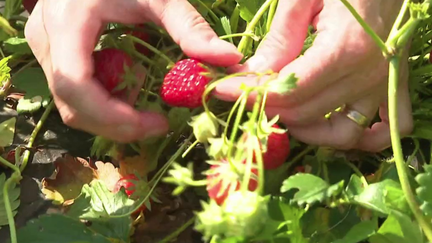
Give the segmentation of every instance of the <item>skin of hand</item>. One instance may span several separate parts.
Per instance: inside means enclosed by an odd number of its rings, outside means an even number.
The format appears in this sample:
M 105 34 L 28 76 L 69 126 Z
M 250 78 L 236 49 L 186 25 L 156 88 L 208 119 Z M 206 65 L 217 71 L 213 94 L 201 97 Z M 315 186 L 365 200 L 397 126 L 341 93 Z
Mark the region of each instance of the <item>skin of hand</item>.
M 25 35 L 34 54 L 44 71 L 57 108 L 65 124 L 71 127 L 82 130 L 120 142 L 128 142 L 158 135 L 164 135 L 168 130 L 168 123 L 165 117 L 159 114 L 148 112 L 138 112 L 126 103 L 111 97 L 93 77 L 93 65 L 92 54 L 102 31 L 107 23 L 139 24 L 150 21 L 166 29 L 169 34 L 188 56 L 198 58 L 211 64 L 222 66 L 230 66 L 239 63 L 242 58 L 242 54 L 238 52 L 234 46 L 219 39 L 209 25 L 187 0 L 90 0 L 86 1 L 66 0 L 39 0 L 27 23 L 25 30 Z
M 374 152 L 380 151 L 390 146 L 387 99 L 388 64 L 379 48 L 340 0 L 293 0 L 279 2 L 270 31 L 254 55 L 243 64 L 231 67 L 232 72 L 265 72 L 271 70 L 281 75 L 295 74 L 298 79 L 297 88 L 285 96 L 269 93 L 266 105 L 266 112 L 268 116 L 280 115 L 280 119 L 287 127 L 291 135 L 299 140 L 310 144 L 333 147 L 341 150 L 356 149 Z M 361 16 L 384 41 L 386 39 L 402 5 L 402 0 L 349 0 L 351 4 Z M 402 136 L 409 134 L 413 128 L 410 99 L 407 82 L 407 59 L 405 57 L 401 63 L 400 82 L 398 93 L 399 130 Z M 221 99 L 232 101 L 238 98 L 241 93 L 239 87 L 242 82 L 252 86 L 267 79 L 257 80 L 255 76 L 248 76 L 234 78 L 220 84 L 216 89 L 215 95 Z M 325 119 L 324 115 L 343 105 L 346 105 L 372 119 L 379 110 L 381 121 L 365 129 L 358 125 L 341 113 L 333 113 L 330 119 Z M 307 50 L 304 55 L 299 57 L 310 25 L 314 26 L 317 35 L 312 47 Z

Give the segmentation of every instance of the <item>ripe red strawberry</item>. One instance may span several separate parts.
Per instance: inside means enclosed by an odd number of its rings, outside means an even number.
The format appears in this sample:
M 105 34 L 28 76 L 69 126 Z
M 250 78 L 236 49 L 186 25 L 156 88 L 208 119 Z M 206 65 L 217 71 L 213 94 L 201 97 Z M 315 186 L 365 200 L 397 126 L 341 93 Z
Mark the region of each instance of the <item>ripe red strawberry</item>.
M 271 133 L 268 138 L 267 145 L 267 150 L 263 155 L 264 169 L 268 170 L 275 169 L 281 166 L 287 159 L 290 153 L 290 143 L 289 138 L 287 133 L 281 134 L 275 133 Z M 275 123 L 272 127 L 277 128 L 281 128 Z
M 132 30 L 134 31 L 128 31 L 127 34 L 129 34 L 138 38 L 148 43 L 149 41 L 150 36 L 146 33 L 142 31 L 136 30 Z M 147 56 L 150 54 L 150 50 L 144 46 L 138 43 L 135 43 L 134 46 L 137 51 L 142 54 L 146 56 Z M 138 27 L 142 28 L 146 25 L 138 25 Z
M 205 90 L 206 86 L 211 80 L 211 78 L 202 74 L 204 72 L 210 72 L 206 68 L 202 67 L 200 62 L 195 59 L 185 59 L 176 63 L 172 69 L 168 73 L 165 77 L 160 92 L 162 98 L 167 104 L 171 106 L 192 108 L 196 108 L 202 106 L 202 96 Z
M 135 200 L 139 198 L 136 198 L 138 197 L 133 195 L 136 190 L 136 183 L 139 182 L 139 178 L 138 178 L 133 174 L 129 174 L 119 179 L 115 185 L 114 188 L 112 192 L 115 193 L 119 192 L 122 187 L 125 188 L 125 192 L 130 198 Z M 145 210 L 146 208 L 145 204 L 143 204 L 138 210 L 133 213 L 136 214 L 140 212 Z
M 22 3 L 25 10 L 31 14 L 36 4 L 37 4 L 38 0 L 23 0 Z
M 124 90 L 114 90 L 118 85 L 124 81 L 125 67 L 132 67 L 133 63 L 132 59 L 124 52 L 118 49 L 111 48 L 107 48 L 93 53 L 94 63 L 95 67 L 94 74 L 95 78 L 99 80 L 103 85 L 107 91 L 114 95 L 121 95 Z
M 225 200 L 228 196 L 233 187 L 234 187 L 233 191 L 237 191 L 240 189 L 241 183 L 243 176 L 239 177 L 230 167 L 230 165 L 227 160 L 223 160 L 222 163 L 212 165 L 210 169 L 215 171 L 207 175 L 207 179 L 208 183 L 206 188 L 208 193 L 209 197 L 215 200 L 218 205 L 222 205 Z M 249 180 L 248 189 L 253 192 L 258 186 L 258 181 L 252 178 Z M 251 172 L 251 175 L 257 176 L 259 171 L 255 168 Z M 224 188 L 223 192 L 220 191 Z
M 290 143 L 289 138 L 287 133 L 280 134 L 272 132 L 268 137 L 267 144 L 267 148 L 266 152 L 262 154 L 263 160 L 264 169 L 269 170 L 275 169 L 281 166 L 287 159 L 290 153 Z M 242 137 L 243 141 L 246 141 L 248 134 L 244 133 Z M 276 123 L 272 127 L 277 129 L 281 129 Z M 253 161 L 256 162 L 256 158 L 254 153 L 253 157 Z

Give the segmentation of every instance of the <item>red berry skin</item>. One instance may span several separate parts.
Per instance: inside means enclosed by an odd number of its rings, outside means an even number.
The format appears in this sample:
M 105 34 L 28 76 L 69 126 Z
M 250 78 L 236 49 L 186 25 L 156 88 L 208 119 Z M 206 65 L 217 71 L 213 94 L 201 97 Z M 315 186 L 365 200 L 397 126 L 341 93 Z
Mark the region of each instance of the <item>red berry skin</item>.
M 290 141 L 287 133 L 281 134 L 273 133 L 269 135 L 267 143 L 267 151 L 263 155 L 264 169 L 269 170 L 275 169 L 281 166 L 287 159 L 290 153 Z M 281 128 L 276 124 L 272 126 L 275 128 Z
M 212 184 L 209 184 L 206 189 L 210 198 L 214 200 L 218 205 L 222 205 L 228 196 L 229 195 L 230 187 L 235 186 L 235 191 L 239 191 L 241 183 L 238 181 L 233 182 L 232 184 L 225 188 L 227 189 L 221 193 L 219 193 L 222 188 L 222 182 L 223 176 L 218 173 L 213 173 L 215 174 L 211 174 L 207 175 L 207 178 L 208 182 L 212 182 Z M 255 191 L 258 186 L 258 182 L 254 179 L 250 179 L 249 181 L 248 188 L 251 191 Z M 213 165 L 212 164 L 211 169 L 215 169 L 220 166 L 225 166 L 229 167 L 228 161 L 224 160 L 222 165 Z M 252 169 L 252 174 L 258 175 L 258 170 L 256 169 Z M 215 180 L 219 180 L 217 183 L 213 184 L 214 179 Z
M 129 174 L 119 179 L 115 185 L 113 191 L 111 192 L 116 193 L 118 193 L 122 187 L 125 188 L 125 192 L 128 196 L 129 198 L 135 191 L 135 189 L 131 187 L 135 187 L 134 181 L 137 182 L 140 180 L 133 174 Z M 147 208 L 146 207 L 144 203 L 140 208 L 133 213 L 134 214 L 139 214 L 140 212 L 145 210 Z
M 197 108 L 202 106 L 202 96 L 205 90 L 207 84 L 211 81 L 210 77 L 205 76 L 199 73 L 210 71 L 201 66 L 199 61 L 195 59 L 185 59 L 176 63 L 173 68 L 169 71 L 165 77 L 160 91 L 161 97 L 167 105 L 178 107 Z
M 94 65 L 94 75 L 97 80 L 103 85 L 108 92 L 115 96 L 123 94 L 124 90 L 118 90 L 112 91 L 123 81 L 123 77 L 125 74 L 125 66 L 130 67 L 134 64 L 130 56 L 124 52 L 118 49 L 112 48 L 107 48 L 93 53 Z
M 37 4 L 38 0 L 23 0 L 22 3 L 25 10 L 31 14 L 33 10 L 34 9 L 36 4 Z

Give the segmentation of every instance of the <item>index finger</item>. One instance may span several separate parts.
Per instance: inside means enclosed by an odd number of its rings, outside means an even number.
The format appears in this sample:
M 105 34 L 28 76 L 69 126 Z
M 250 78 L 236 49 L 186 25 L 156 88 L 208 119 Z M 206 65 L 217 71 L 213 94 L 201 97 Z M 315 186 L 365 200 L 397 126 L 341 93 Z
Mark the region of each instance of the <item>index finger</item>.
M 80 14 L 74 16 L 74 21 L 59 22 L 51 20 L 56 19 L 68 20 L 73 10 L 64 12 L 56 11 L 60 3 L 69 1 L 59 1 L 51 5 L 44 2 L 45 8 L 42 14 L 42 7 L 36 8 L 30 21 L 31 31 L 27 31 L 30 36 L 32 49 L 46 49 L 50 52 L 48 56 L 42 56 L 46 53 L 35 53 L 40 61 L 47 76 L 50 88 L 53 94 L 59 111 L 65 123 L 72 127 L 77 128 L 118 141 L 126 142 L 166 132 L 168 126 L 166 120 L 162 115 L 151 113 L 140 113 L 127 104 L 110 96 L 106 90 L 93 78 L 93 65 L 92 54 L 99 31 L 102 26 L 102 19 L 96 14 L 92 16 L 84 11 Z M 46 32 L 42 21 L 43 16 L 51 21 L 45 21 Z M 61 18 L 55 14 L 64 14 Z

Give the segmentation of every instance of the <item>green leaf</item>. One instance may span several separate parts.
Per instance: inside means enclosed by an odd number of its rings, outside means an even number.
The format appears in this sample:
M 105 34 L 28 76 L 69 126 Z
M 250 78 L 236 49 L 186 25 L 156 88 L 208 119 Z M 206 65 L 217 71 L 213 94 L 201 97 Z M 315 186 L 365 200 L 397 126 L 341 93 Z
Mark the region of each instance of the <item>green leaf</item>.
M 412 215 L 412 212 L 406 199 L 405 194 L 402 190 L 401 188 L 390 187 L 386 187 L 386 192 L 384 196 L 385 205 L 390 209 L 397 210 L 410 216 Z
M 28 68 L 17 74 L 12 81 L 12 82 L 17 88 L 26 92 L 24 98 L 32 98 L 36 96 L 40 96 L 43 98 L 50 97 L 50 91 L 48 87 L 46 78 L 44 73 L 41 68 Z
M 292 74 L 284 76 L 279 77 L 268 84 L 268 91 L 273 92 L 280 94 L 284 94 L 289 92 L 293 89 L 297 87 L 297 82 L 298 78 L 296 77 L 294 73 L 292 73 Z
M 43 107 L 44 107 L 49 104 L 50 98 L 48 97 L 43 98 L 39 96 L 36 96 L 30 99 L 26 98 L 23 98 L 18 101 L 17 108 L 16 107 L 18 114 L 27 113 L 33 113 L 38 111 Z
M 108 218 L 110 215 L 127 213 L 129 209 L 134 203 L 134 201 L 128 198 L 126 194 L 120 192 L 115 194 L 109 191 L 103 182 L 98 180 L 94 180 L 89 184 L 84 185 L 82 189 L 81 194 L 75 201 L 67 215 L 83 219 L 89 219 Z
M 20 9 L 22 2 L 22 0 L 6 0 L 5 3 L 4 13 L 3 14 L 6 19 L 8 19 L 12 16 L 16 14 L 18 13 L 16 12 Z
M 288 204 L 281 199 L 275 199 L 270 201 L 268 205 L 270 218 L 281 222 L 278 228 L 283 230 L 281 233 L 280 229 L 278 233 L 275 237 L 279 237 L 284 236 L 284 238 L 289 238 L 290 241 L 294 243 L 306 243 L 308 242 L 303 235 L 302 229 L 301 220 L 306 210 Z M 283 227 L 281 226 L 285 226 L 285 230 Z
M 20 54 L 32 54 L 32 50 L 30 48 L 26 39 L 24 38 L 15 37 L 11 37 L 4 41 L 4 47 L 7 52 L 12 53 L 15 55 Z
M 15 133 L 16 119 L 16 117 L 13 117 L 1 123 L 0 124 L 0 147 L 6 147 L 10 146 L 13 142 L 14 137 Z
M 321 178 L 311 174 L 303 173 L 298 173 L 295 175 L 290 177 L 284 181 L 280 192 L 284 193 L 290 190 L 296 188 L 300 190 L 293 197 L 292 201 L 296 202 L 300 205 L 305 204 L 311 204 L 315 202 L 321 202 L 327 199 L 337 195 L 341 192 L 343 187 L 344 181 L 338 183 L 333 185 L 330 185 Z
M 360 194 L 363 190 L 362 182 L 360 178 L 360 177 L 355 174 L 353 174 L 350 179 L 346 188 L 346 193 L 348 197 L 352 198 Z
M 6 176 L 3 172 L 3 174 L 0 174 L 0 229 L 2 225 L 3 226 L 8 225 L 7 215 L 6 212 L 5 208 L 3 190 L 6 180 Z M 13 215 L 15 216 L 17 212 L 17 208 L 19 207 L 20 203 L 19 196 L 20 198 L 20 189 L 21 188 L 17 187 L 16 183 L 12 183 L 13 186 L 9 188 L 8 192 L 10 205 L 11 205 Z
M 344 238 L 331 242 L 334 243 L 357 243 L 362 241 L 366 239 L 376 232 L 376 222 L 372 221 L 363 221 L 352 227 L 344 237 Z
M 250 22 L 253 18 L 261 5 L 262 1 L 256 0 L 236 0 L 236 3 L 237 1 L 239 7 L 240 13 L 241 18 L 245 20 L 246 22 Z
M 75 243 L 79 242 L 86 243 L 111 243 L 112 241 L 93 231 L 78 220 L 59 214 L 48 214 L 50 215 L 45 215 L 35 220 L 31 220 L 26 226 L 18 230 L 17 234 L 18 236 L 18 243 Z
M 10 57 L 2 58 L 0 61 L 0 84 L 2 84 L 7 81 L 11 77 L 10 73 L 11 69 L 8 65 L 8 63 L 11 58 L 11 55 Z
M 123 189 L 115 194 L 109 191 L 103 182 L 94 179 L 88 186 L 87 184 L 83 186 L 81 194 L 76 200 L 68 212 L 67 215 L 74 218 L 84 219 L 92 221 L 91 228 L 97 232 L 101 233 L 107 237 L 121 239 L 127 242 L 132 226 L 132 222 L 130 217 L 122 217 L 110 218 L 110 215 L 120 215 L 125 214 L 133 210 L 134 202 L 133 200 L 129 199 Z
M 397 211 L 391 211 L 389 216 L 375 235 L 372 235 L 370 239 L 369 238 L 370 243 L 424 243 L 422 231 L 419 226 L 414 222 L 406 215 Z
M 221 24 L 224 30 L 226 35 L 231 35 L 232 33 L 231 24 L 229 19 L 225 16 L 221 18 Z M 231 43 L 233 43 L 233 39 L 231 36 L 229 39 Z
M 420 207 L 423 212 L 428 216 L 432 215 L 432 165 L 428 164 L 425 164 L 424 167 L 425 172 L 423 173 L 418 174 L 415 178 L 415 179 L 419 185 L 419 186 L 416 190 L 416 192 L 422 203 Z
M 400 189 L 400 184 L 393 180 L 387 179 L 380 182 L 371 184 L 364 189 L 362 193 L 354 197 L 354 201 L 364 207 L 375 211 L 384 214 L 388 214 L 389 210 L 385 202 L 385 197 L 388 188 L 392 187 L 392 188 Z
M 184 124 L 185 123 L 189 121 L 191 117 L 191 113 L 189 109 L 185 108 L 180 108 L 174 107 L 176 108 L 173 108 L 169 111 L 168 116 L 170 128 L 171 129 L 174 131 L 178 131 Z

